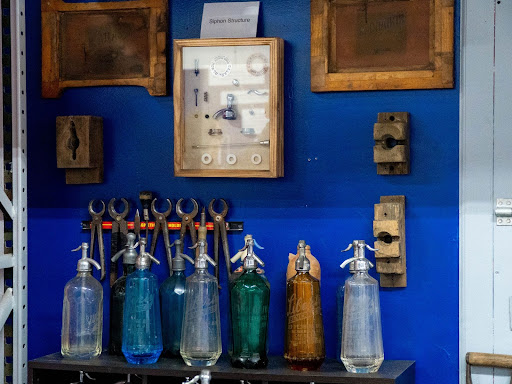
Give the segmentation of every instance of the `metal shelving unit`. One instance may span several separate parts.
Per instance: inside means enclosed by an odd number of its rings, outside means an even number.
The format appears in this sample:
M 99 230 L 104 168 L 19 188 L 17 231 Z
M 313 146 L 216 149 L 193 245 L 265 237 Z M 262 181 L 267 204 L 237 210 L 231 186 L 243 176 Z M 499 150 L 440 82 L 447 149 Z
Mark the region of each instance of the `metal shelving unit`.
M 0 249 L 0 287 L 4 287 L 0 300 L 0 338 L 4 340 L 0 345 L 0 378 L 3 378 L 5 383 L 26 384 L 27 379 L 27 171 L 26 136 L 26 86 L 25 33 L 25 4 L 23 0 L 2 0 L 1 28 L 2 36 L 0 47 L 2 54 L 2 75 L 0 79 L 2 87 L 1 100 L 2 104 L 1 117 L 3 128 L 0 133 L 0 154 L 4 160 L 4 166 L 0 168 L 0 178 L 4 180 L 4 188 L 0 188 L 0 244 L 4 244 Z

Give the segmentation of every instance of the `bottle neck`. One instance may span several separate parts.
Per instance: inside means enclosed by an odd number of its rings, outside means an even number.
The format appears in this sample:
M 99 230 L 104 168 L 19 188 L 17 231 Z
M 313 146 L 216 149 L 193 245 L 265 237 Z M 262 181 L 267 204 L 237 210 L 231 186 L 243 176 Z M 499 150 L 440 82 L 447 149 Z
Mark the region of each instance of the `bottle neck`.
M 125 276 L 134 272 L 136 269 L 134 264 L 123 264 L 123 275 Z
M 184 272 L 186 271 L 182 270 L 176 270 L 178 271 L 173 271 L 173 275 L 175 276 L 179 276 L 184 275 Z
M 91 271 L 78 271 L 76 276 L 79 277 L 84 277 L 91 276 Z

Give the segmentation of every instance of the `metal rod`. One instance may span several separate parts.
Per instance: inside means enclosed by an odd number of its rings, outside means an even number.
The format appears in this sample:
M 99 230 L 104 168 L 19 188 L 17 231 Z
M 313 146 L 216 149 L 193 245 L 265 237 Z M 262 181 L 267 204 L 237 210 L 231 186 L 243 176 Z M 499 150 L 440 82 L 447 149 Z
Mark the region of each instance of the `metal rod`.
M 251 146 L 255 146 L 253 145 L 260 146 L 269 146 L 270 144 L 270 140 L 263 140 L 263 141 L 247 143 L 241 143 L 221 144 L 201 145 L 193 145 L 192 148 L 197 149 L 205 148 L 220 147 L 230 147 Z
M 239 231 L 243 231 L 243 222 L 233 221 L 224 223 L 226 224 L 226 229 L 228 232 Z M 168 230 L 180 230 L 181 226 L 181 222 L 168 222 Z M 91 230 L 91 221 L 81 221 L 81 230 Z M 110 230 L 112 227 L 112 221 L 102 221 L 102 229 Z M 206 225 L 207 230 L 211 231 L 214 230 L 214 222 L 207 222 Z M 134 230 L 134 222 L 128 220 L 127 224 L 128 230 Z M 155 226 L 155 222 L 150 221 L 148 224 L 148 230 L 154 230 Z M 146 224 L 143 222 L 141 222 L 141 229 L 146 229 Z M 200 224 L 199 222 L 195 222 L 194 225 L 197 230 Z

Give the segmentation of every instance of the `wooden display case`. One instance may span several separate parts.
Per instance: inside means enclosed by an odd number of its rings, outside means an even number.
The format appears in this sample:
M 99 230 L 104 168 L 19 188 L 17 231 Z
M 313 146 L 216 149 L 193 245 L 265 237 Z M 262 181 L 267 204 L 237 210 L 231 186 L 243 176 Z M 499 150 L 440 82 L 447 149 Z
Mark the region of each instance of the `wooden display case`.
M 174 41 L 174 164 L 175 176 L 206 177 L 246 177 L 275 178 L 283 176 L 283 63 L 284 42 L 279 38 L 252 38 L 248 39 L 191 39 Z

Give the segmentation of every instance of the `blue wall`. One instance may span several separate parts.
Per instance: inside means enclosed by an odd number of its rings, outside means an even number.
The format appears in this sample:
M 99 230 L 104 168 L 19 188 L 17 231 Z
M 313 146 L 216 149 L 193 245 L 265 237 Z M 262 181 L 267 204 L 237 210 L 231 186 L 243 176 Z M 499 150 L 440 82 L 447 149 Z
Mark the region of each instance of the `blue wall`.
M 338 252 L 354 239 L 372 240 L 373 207 L 381 195 L 405 194 L 407 198 L 406 212 L 408 287 L 404 289 L 381 289 L 381 299 L 385 358 L 417 360 L 417 383 L 456 383 L 458 378 L 458 83 L 453 90 L 311 93 L 309 72 L 310 38 L 309 0 L 262 0 L 259 36 L 277 36 L 285 39 L 285 178 L 272 180 L 173 178 L 173 97 L 150 97 L 144 88 L 127 87 L 68 89 L 59 100 L 41 99 L 40 9 L 36 1 L 27 6 L 28 121 L 29 233 L 29 357 L 33 358 L 60 350 L 61 303 L 63 286 L 74 274 L 78 254 L 70 253 L 81 241 L 89 241 L 89 234 L 79 230 L 80 221 L 88 219 L 87 204 L 93 198 L 127 197 L 135 204 L 140 190 L 153 190 L 162 198 L 195 197 L 205 204 L 213 197 L 225 197 L 230 203 L 229 221 L 244 221 L 246 233 L 251 233 L 265 249 L 258 253 L 267 263 L 266 272 L 272 285 L 270 321 L 270 352 L 281 355 L 283 348 L 285 277 L 288 252 L 294 252 L 299 239 L 305 239 L 322 265 L 322 296 L 328 356 L 336 356 L 335 327 L 335 290 L 349 274 L 338 267 L 345 256 Z M 55 146 L 55 116 L 81 114 L 104 116 L 105 182 L 99 185 L 65 186 L 64 170 L 56 169 Z M 372 156 L 372 132 L 377 112 L 408 111 L 411 115 L 411 175 L 387 177 L 377 175 Z M 203 1 L 197 0 L 170 1 L 170 39 L 199 37 Z M 243 234 L 229 236 L 232 253 L 243 245 Z M 226 325 L 226 291 L 221 293 L 221 307 L 224 332 Z M 154 269 L 162 281 L 166 276 L 166 265 Z M 222 273 L 221 284 L 227 284 Z M 162 246 L 159 259 L 164 259 Z M 105 234 L 105 244 L 111 239 Z

